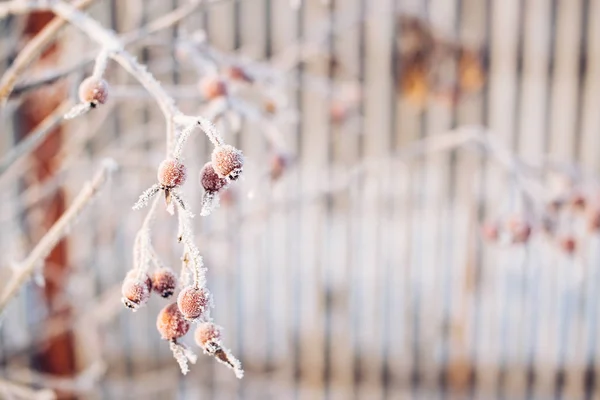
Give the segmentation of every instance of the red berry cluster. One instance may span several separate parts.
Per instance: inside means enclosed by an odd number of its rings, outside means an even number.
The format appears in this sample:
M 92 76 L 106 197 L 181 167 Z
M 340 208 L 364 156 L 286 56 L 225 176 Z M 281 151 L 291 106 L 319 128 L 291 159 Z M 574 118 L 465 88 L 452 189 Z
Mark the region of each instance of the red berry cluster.
M 596 233 L 600 231 L 600 203 L 591 196 L 577 190 L 572 190 L 547 202 L 543 207 L 543 212 L 537 218 L 533 218 L 531 212 L 528 217 L 520 215 L 514 215 L 506 220 L 488 221 L 483 224 L 481 228 L 482 237 L 489 242 L 498 242 L 506 238 L 509 243 L 516 244 L 523 244 L 528 243 L 534 233 L 540 233 L 553 243 L 559 250 L 568 255 L 572 255 L 578 251 L 581 238 L 586 232 L 577 232 L 575 227 L 584 225 L 589 233 Z

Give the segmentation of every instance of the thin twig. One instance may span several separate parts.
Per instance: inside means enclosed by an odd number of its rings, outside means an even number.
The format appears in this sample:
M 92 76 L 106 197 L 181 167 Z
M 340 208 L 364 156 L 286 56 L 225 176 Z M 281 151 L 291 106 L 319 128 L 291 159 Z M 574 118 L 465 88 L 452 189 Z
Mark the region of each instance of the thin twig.
M 0 159 L 0 175 L 2 175 L 16 162 L 20 159 L 33 151 L 38 145 L 42 143 L 47 136 L 52 132 L 54 128 L 60 124 L 64 113 L 72 107 L 72 102 L 69 100 L 65 100 L 49 115 L 23 140 L 10 150 L 11 151 Z
M 68 22 L 62 18 L 54 18 L 51 22 L 32 39 L 19 53 L 8 70 L 4 74 L 0 80 L 0 106 L 4 106 L 17 80 L 24 71 L 41 53 L 54 39 L 57 35 Z M 77 9 L 84 9 L 90 6 L 94 0 L 76 0 L 70 7 Z
M 98 193 L 107 181 L 110 175 L 116 168 L 116 163 L 112 160 L 106 159 L 99 170 L 90 182 L 86 184 L 72 204 L 62 215 L 42 238 L 24 261 L 14 269 L 14 273 L 5 287 L 0 297 L 0 316 L 9 302 L 18 291 L 23 284 L 31 277 L 38 265 L 67 233 L 83 210 L 88 206 L 96 193 Z
M 144 38 L 168 28 L 180 22 L 189 16 L 202 5 L 206 6 L 223 3 L 231 0 L 213 0 L 209 1 L 195 0 L 178 8 L 151 22 L 145 26 L 119 36 L 124 45 L 129 45 L 139 41 Z M 84 67 L 95 60 L 98 52 L 94 51 L 87 54 L 84 58 L 73 65 L 61 68 L 29 82 L 25 82 L 15 86 L 12 94 L 16 96 L 44 85 L 53 83 Z

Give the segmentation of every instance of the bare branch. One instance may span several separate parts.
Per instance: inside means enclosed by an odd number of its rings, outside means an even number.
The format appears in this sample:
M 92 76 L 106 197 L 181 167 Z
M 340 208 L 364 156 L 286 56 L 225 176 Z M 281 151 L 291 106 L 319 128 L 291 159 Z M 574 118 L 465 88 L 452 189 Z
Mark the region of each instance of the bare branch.
M 90 182 L 86 184 L 72 204 L 54 224 L 39 242 L 24 261 L 14 269 L 15 271 L 0 296 L 0 316 L 11 299 L 28 279 L 30 279 L 38 263 L 43 260 L 56 245 L 67 233 L 83 210 L 89 205 L 96 193 L 98 193 L 107 181 L 112 172 L 116 169 L 116 163 L 110 159 L 106 159 L 99 170 Z
M 30 41 L 19 53 L 8 70 L 4 74 L 0 80 L 0 106 L 4 106 L 18 78 L 24 71 L 41 53 L 54 39 L 57 35 L 68 22 L 62 18 L 55 18 Z M 84 9 L 90 6 L 95 0 L 77 0 L 70 6 L 74 9 Z
M 10 151 L 10 152 L 0 159 L 0 175 L 4 174 L 12 165 L 24 156 L 30 153 L 40 144 L 44 141 L 44 140 L 62 120 L 63 114 L 71 107 L 72 103 L 70 100 L 65 100 L 49 115 L 23 140 Z

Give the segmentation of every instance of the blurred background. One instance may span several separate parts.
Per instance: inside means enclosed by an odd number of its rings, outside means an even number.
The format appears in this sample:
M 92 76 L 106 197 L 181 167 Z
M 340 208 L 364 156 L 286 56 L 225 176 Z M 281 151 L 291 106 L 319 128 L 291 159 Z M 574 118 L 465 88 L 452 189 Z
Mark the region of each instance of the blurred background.
M 107 103 L 71 121 L 60 118 L 75 101 L 79 82 L 91 73 L 98 46 L 78 30 L 68 26 L 19 79 L 7 104 L 0 110 L 0 289 L 108 156 L 120 165 L 117 173 L 5 310 L 0 323 L 0 398 L 123 399 L 522 399 L 599 399 L 598 292 L 600 286 L 600 192 L 596 178 L 600 164 L 600 23 L 600 0 L 79 0 L 97 21 L 120 34 L 130 52 L 151 71 L 185 114 L 210 116 L 216 108 L 222 111 L 216 122 L 225 139 L 246 154 L 244 177 L 221 195 L 221 206 L 208 217 L 199 217 L 202 194 L 198 174 L 213 148 L 204 135 L 195 131 L 183 152 L 190 175 L 183 191 L 196 216 L 193 222 L 215 303 L 213 317 L 224 329 L 224 342 L 241 361 L 247 373 L 242 381 L 211 357 L 201 355 L 187 376 L 182 376 L 168 346 L 155 329 L 156 315 L 169 302 L 154 295 L 148 306 L 133 314 L 121 304 L 120 284 L 132 264 L 133 241 L 146 212 L 130 210 L 140 193 L 156 181 L 156 169 L 165 152 L 165 121 L 154 99 L 121 67 L 110 61 L 104 77 L 111 86 Z M 4 74 L 21 49 L 53 18 L 51 12 L 11 15 L 0 20 L 0 72 Z M 181 264 L 176 222 L 161 204 L 151 237 L 161 258 L 176 271 Z M 199 354 L 191 333 L 183 340 Z

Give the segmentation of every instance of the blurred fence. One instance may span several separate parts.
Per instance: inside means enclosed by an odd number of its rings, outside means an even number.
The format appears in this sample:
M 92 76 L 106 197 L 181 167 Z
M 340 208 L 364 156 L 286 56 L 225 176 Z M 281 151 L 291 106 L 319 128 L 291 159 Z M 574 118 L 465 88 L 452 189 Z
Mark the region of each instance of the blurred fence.
M 299 110 L 297 123 L 283 129 L 286 146 L 296 158 L 292 167 L 276 182 L 269 181 L 269 150 L 255 123 L 247 122 L 239 135 L 227 139 L 243 150 L 250 161 L 246 179 L 211 217 L 195 220 L 216 306 L 214 316 L 248 373 L 242 381 L 205 356 L 188 376 L 181 378 L 166 344 L 160 341 L 154 326 L 156 313 L 164 304 L 157 299 L 133 316 L 119 305 L 119 285 L 131 262 L 130 249 L 142 216 L 129 211 L 139 192 L 154 180 L 154 170 L 164 150 L 161 117 L 152 103 L 125 91 L 117 104 L 80 122 L 66 140 L 79 151 L 69 155 L 62 181 L 75 193 L 103 156 L 114 156 L 123 166 L 113 185 L 82 218 L 68 241 L 72 272 L 68 294 L 75 318 L 41 323 L 50 312 L 40 305 L 36 289 L 30 286 L 8 312 L 0 332 L 0 360 L 5 377 L 80 392 L 83 398 L 303 398 L 392 398 L 540 398 L 598 398 L 598 291 L 600 287 L 600 245 L 598 235 L 586 235 L 577 257 L 568 257 L 543 237 L 536 236 L 526 245 L 509 247 L 485 245 L 479 234 L 483 219 L 520 211 L 517 183 L 475 146 L 407 159 L 404 152 L 416 140 L 434 137 L 462 125 L 484 125 L 495 139 L 535 166 L 548 160 L 579 163 L 586 174 L 598 173 L 600 134 L 600 24 L 600 0 L 303 0 L 294 8 L 285 0 L 245 0 L 210 3 L 180 24 L 189 31 L 205 29 L 211 45 L 259 59 L 289 60 L 298 42 L 317 54 L 286 73 L 291 108 Z M 35 353 L 53 332 L 74 328 L 79 366 L 87 372 L 69 383 L 36 373 Z M 98 2 L 91 14 L 120 32 L 133 29 L 183 3 L 176 1 L 112 1 Z M 173 48 L 159 44 L 177 39 L 177 29 L 162 33 L 138 55 L 166 85 L 195 85 L 195 72 L 177 63 Z M 34 219 L 45 210 L 34 201 L 24 206 L 19 183 L 3 184 L 5 206 L 0 244 L 5 254 L 13 255 L 19 233 L 26 237 L 24 210 Z M 353 113 L 339 124 L 332 113 L 342 82 L 352 82 L 362 95 Z M 174 223 L 161 214 L 154 241 L 158 250 L 176 266 L 179 259 L 173 239 Z M 208 159 L 209 145 L 204 139 L 195 138 L 185 154 L 194 171 Z M 185 191 L 197 210 L 201 193 L 191 184 Z M 72 49 L 86 50 L 84 40 L 68 37 Z M 194 111 L 200 103 L 185 97 L 181 107 Z M 93 380 L 100 361 L 108 367 L 97 383 Z M 0 141 L 3 154 L 12 145 L 8 133 Z

